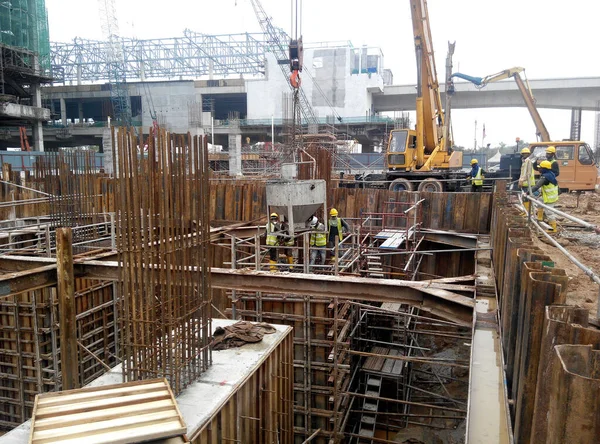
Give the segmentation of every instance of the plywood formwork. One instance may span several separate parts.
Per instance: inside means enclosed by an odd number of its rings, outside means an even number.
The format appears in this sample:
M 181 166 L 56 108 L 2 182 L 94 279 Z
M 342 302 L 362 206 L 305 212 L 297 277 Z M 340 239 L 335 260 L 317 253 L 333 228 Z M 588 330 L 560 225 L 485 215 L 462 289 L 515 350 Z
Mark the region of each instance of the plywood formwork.
M 11 428 L 27 420 L 31 415 L 35 394 L 62 390 L 60 354 L 59 308 L 56 287 L 50 286 L 25 292 L 0 299 L 0 395 L 2 399 L 0 406 L 0 428 Z M 79 346 L 79 368 L 80 384 L 83 385 L 95 379 L 116 363 L 116 348 L 115 301 L 113 291 L 113 283 L 79 278 L 75 283 L 75 302 L 77 339 Z
M 181 436 L 186 433 L 186 427 L 166 379 L 157 379 L 96 387 L 91 387 L 37 395 L 31 422 L 30 444 L 46 444 L 76 442 L 85 442 L 89 444 L 128 444 Z

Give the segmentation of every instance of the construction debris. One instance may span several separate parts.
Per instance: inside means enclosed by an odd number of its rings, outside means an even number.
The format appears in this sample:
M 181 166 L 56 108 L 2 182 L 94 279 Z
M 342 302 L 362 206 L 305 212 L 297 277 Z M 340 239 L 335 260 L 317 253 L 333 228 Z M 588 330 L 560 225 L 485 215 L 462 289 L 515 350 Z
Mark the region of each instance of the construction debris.
M 240 347 L 246 344 L 260 342 L 265 334 L 272 334 L 277 330 L 267 323 L 262 322 L 257 324 L 245 321 L 240 321 L 232 325 L 223 327 L 218 327 L 215 331 L 213 335 L 212 350 L 224 350 L 230 348 Z

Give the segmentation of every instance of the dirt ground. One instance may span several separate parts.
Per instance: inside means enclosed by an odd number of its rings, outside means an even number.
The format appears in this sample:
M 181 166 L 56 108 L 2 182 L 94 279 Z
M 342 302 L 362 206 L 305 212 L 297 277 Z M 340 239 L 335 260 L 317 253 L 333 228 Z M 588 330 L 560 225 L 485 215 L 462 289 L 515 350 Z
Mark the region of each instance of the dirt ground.
M 595 315 L 597 311 L 599 291 L 599 287 L 562 253 L 543 238 L 537 241 L 538 245 L 554 259 L 556 267 L 565 269 L 570 279 L 567 294 L 567 303 L 590 309 L 590 314 Z M 595 272 L 600 274 L 600 236 L 592 231 L 581 229 L 569 220 L 558 218 L 560 229 L 559 235 L 554 235 L 560 244 L 581 262 Z M 576 194 L 561 194 L 557 205 L 558 209 L 590 223 L 600 225 L 600 194 L 592 193 L 581 194 L 579 201 Z

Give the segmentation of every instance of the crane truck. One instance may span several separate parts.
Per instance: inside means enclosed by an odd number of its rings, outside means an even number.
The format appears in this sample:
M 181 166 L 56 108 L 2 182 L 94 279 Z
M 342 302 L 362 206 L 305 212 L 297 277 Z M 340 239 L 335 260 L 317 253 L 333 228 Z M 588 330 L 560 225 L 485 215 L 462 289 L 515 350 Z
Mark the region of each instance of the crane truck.
M 471 82 L 478 88 L 482 88 L 491 83 L 510 78 L 514 79 L 535 125 L 538 142 L 530 143 L 529 147 L 534 157 L 540 160 L 544 160 L 546 148 L 553 145 L 556 150 L 556 159 L 560 166 L 559 186 L 562 192 L 577 191 L 594 191 L 600 183 L 598 166 L 595 162 L 593 154 L 588 144 L 582 141 L 565 140 L 559 141 L 553 141 L 538 111 L 533 94 L 527 79 L 523 80 L 520 75 L 525 69 L 521 67 L 513 67 L 485 77 L 475 77 L 460 73 L 454 73 L 451 77 L 461 78 Z M 500 171 L 495 173 L 502 175 L 506 171 Z
M 392 130 L 389 137 L 385 158 L 385 179 L 392 182 L 389 187 L 393 191 L 412 190 L 416 187 L 421 191 L 450 191 L 458 187 L 459 180 L 466 175 L 460 172 L 462 165 L 462 153 L 457 151 L 453 152 L 449 146 L 449 122 L 443 109 L 436 69 L 426 0 L 410 0 L 417 69 L 416 129 L 402 129 Z M 446 181 L 449 179 L 458 179 L 455 181 Z

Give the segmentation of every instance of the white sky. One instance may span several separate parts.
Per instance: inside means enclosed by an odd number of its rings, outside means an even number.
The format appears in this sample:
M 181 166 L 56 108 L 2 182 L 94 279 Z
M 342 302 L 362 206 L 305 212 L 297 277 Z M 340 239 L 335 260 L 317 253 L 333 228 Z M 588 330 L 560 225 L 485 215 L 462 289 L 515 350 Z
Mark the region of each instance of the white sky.
M 596 47 L 600 0 L 505 0 L 498 2 L 487 0 L 427 0 L 439 79 L 443 79 L 448 39 L 456 42 L 453 70 L 480 77 L 514 66 L 525 66 L 528 79 L 600 76 L 600 60 Z M 415 84 L 416 70 L 409 0 L 303 0 L 303 34 L 306 42 L 333 41 L 350 41 L 356 46 L 366 45 L 380 47 L 385 55 L 385 67 L 393 70 L 395 84 Z M 249 0 L 116 0 L 121 34 L 141 38 L 173 37 L 181 35 L 186 28 L 206 34 L 223 34 L 243 32 L 259 32 L 260 28 Z M 477 139 L 480 145 L 482 125 L 486 126 L 486 142 L 495 145 L 502 141 L 511 145 L 517 136 L 526 141 L 535 141 L 535 128 L 525 108 L 453 110 L 453 125 L 456 144 L 472 148 L 474 136 L 474 120 L 478 121 Z M 49 16 L 51 41 L 69 41 L 76 37 L 102 39 L 97 0 L 46 0 Z M 541 109 L 541 114 L 553 138 L 561 139 L 569 137 L 570 111 Z M 290 0 L 261 0 L 262 4 L 276 25 L 290 33 Z M 582 139 L 594 143 L 594 112 L 583 112 Z

